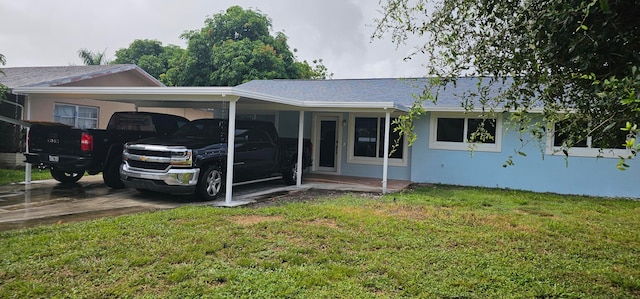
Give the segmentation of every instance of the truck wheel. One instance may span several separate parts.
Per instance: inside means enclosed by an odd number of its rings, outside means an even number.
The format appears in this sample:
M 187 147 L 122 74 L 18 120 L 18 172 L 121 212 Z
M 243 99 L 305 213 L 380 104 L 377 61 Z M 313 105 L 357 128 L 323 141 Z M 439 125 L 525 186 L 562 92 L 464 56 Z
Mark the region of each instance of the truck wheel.
M 283 174 L 283 178 L 284 182 L 288 185 L 293 185 L 297 183 L 297 174 L 298 170 L 297 163 L 295 162 L 290 164 L 289 169 L 285 172 Z
M 65 184 L 69 184 L 74 183 L 81 179 L 84 175 L 84 171 L 78 172 L 67 172 L 54 167 L 50 169 L 50 172 L 53 178 L 61 183 Z
M 201 176 L 197 185 L 196 190 L 197 195 L 203 200 L 210 201 L 216 199 L 222 189 L 223 181 L 223 175 L 218 166 L 210 166 Z
M 120 189 L 124 188 L 124 183 L 121 181 L 119 171 L 121 163 L 120 159 L 113 159 L 108 162 L 103 171 L 103 179 L 106 185 L 114 189 Z

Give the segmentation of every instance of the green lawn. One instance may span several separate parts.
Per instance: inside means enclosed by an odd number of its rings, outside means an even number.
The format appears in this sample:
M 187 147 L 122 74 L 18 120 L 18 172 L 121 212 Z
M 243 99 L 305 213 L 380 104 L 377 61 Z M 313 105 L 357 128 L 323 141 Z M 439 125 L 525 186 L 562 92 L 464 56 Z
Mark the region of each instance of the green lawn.
M 392 298 L 640 298 L 640 202 L 461 187 L 433 186 L 380 197 L 355 195 L 257 208 L 232 208 L 193 207 L 0 233 L 0 298 L 134 298 L 198 298 Z
M 12 169 L 0 168 L 0 185 L 4 185 L 12 183 L 23 182 L 25 181 L 25 173 L 24 168 L 20 169 Z M 32 180 L 38 180 L 51 179 L 50 171 L 46 170 L 41 171 L 36 168 L 32 170 Z

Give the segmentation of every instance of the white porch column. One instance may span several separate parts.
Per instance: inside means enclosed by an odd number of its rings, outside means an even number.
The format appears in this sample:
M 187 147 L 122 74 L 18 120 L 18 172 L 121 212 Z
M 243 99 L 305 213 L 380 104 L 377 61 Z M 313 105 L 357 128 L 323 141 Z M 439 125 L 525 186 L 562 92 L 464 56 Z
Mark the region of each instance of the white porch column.
M 228 143 L 227 154 L 226 177 L 226 184 L 225 188 L 226 192 L 225 197 L 225 203 L 229 205 L 232 201 L 232 195 L 233 173 L 234 160 L 235 148 L 235 130 L 236 108 L 236 101 L 230 101 L 229 104 L 228 131 L 228 138 L 227 136 Z
M 303 166 L 303 162 L 304 132 L 304 111 L 300 109 L 299 114 L 299 125 L 298 144 L 297 167 L 296 180 L 296 184 L 299 188 L 301 186 L 301 182 Z
M 31 175 L 32 177 L 31 168 L 31 164 L 29 163 L 25 163 L 25 184 L 30 184 L 31 182 Z M 30 101 L 29 96 L 25 96 L 26 115 L 26 119 L 30 121 L 31 119 L 31 112 Z M 30 127 L 26 127 L 25 146 L 25 153 L 29 153 L 29 137 Z
M 384 145 L 383 168 L 382 191 L 383 195 L 387 193 L 387 189 L 388 167 L 389 158 L 390 128 L 390 113 L 387 109 L 385 116 L 385 124 L 384 141 Z

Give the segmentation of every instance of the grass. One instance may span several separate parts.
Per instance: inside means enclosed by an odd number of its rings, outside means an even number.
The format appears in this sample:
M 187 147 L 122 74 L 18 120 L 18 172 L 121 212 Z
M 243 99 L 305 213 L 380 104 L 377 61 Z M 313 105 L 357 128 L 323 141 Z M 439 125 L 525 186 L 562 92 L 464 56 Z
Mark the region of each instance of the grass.
M 24 168 L 20 169 L 14 169 L 0 168 L 0 185 L 3 185 L 20 182 L 25 182 L 25 172 Z M 41 171 L 36 168 L 32 169 L 32 180 L 43 180 L 52 178 L 49 171 L 45 170 Z
M 195 297 L 218 298 L 380 298 L 399 297 L 424 298 L 640 298 L 640 202 L 474 188 L 433 186 L 380 197 L 357 195 L 255 208 L 184 207 L 172 210 L 102 219 L 88 222 L 41 227 L 0 233 L 0 298 L 66 297 L 71 298 L 156 298 L 184 298 Z

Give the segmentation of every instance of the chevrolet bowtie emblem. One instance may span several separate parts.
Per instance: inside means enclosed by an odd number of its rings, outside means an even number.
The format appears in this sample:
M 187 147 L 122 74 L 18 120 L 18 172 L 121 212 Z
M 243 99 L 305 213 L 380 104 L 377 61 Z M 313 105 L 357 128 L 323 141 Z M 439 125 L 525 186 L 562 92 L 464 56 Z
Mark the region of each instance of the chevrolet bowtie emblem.
M 141 156 L 140 159 L 142 161 L 146 161 L 148 158 L 145 156 Z

